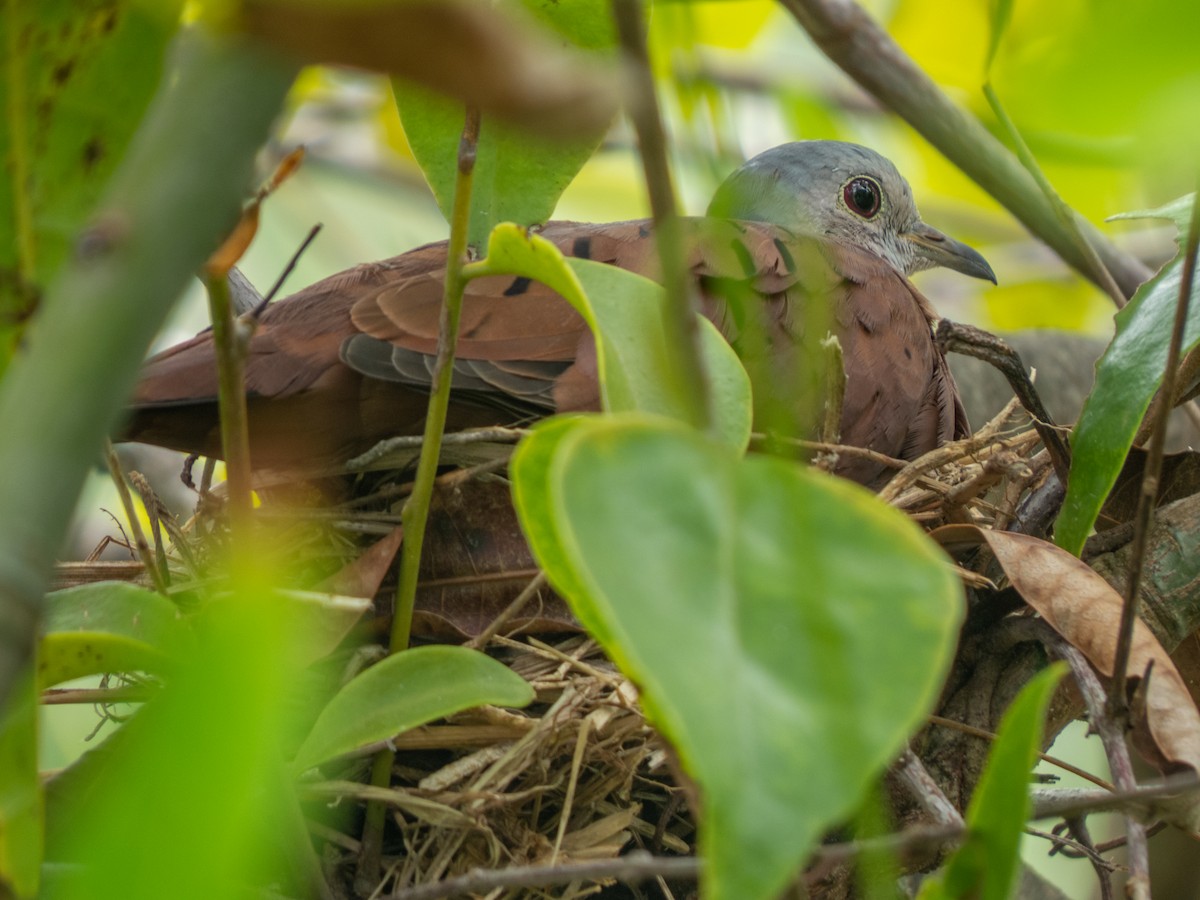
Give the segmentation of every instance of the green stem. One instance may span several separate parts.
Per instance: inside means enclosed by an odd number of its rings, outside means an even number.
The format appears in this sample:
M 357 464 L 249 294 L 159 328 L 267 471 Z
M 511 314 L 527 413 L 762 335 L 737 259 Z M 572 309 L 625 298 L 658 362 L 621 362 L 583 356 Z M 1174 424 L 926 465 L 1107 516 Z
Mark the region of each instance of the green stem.
M 701 336 L 695 292 L 686 264 L 684 244 L 666 152 L 666 138 L 657 101 L 654 82 L 647 54 L 642 0 L 612 0 L 613 14 L 631 78 L 631 90 L 628 96 L 629 115 L 636 131 L 652 212 L 666 298 L 663 314 L 670 364 L 666 369 L 675 382 L 673 392 L 685 402 L 689 422 L 702 429 L 710 428 L 713 420 L 710 390 L 701 352 Z
M 468 109 L 458 153 L 458 165 L 447 259 L 447 266 L 437 354 L 422 447 L 412 492 L 401 514 L 404 535 L 389 651 L 398 652 L 408 648 L 424 537 L 434 486 L 450 395 L 454 355 L 466 278 L 463 272 L 466 257 L 472 181 L 480 123 L 479 111 Z M 367 806 L 362 837 L 362 847 L 355 883 L 357 890 L 372 891 L 378 882 L 382 837 L 386 809 L 374 800 Z M 373 760 L 372 785 L 385 786 L 389 783 L 393 758 L 391 750 L 382 750 Z
M 1125 307 L 1127 300 L 1093 246 L 1081 229 L 1073 211 L 1062 199 L 1046 177 L 1019 131 L 1001 103 L 990 82 L 985 82 L 982 90 L 1001 126 L 1009 136 L 1019 160 L 1025 169 L 1033 178 L 1057 217 L 1065 232 L 1075 244 L 1088 270 L 1087 276 L 1105 291 L 1119 308 Z
M 391 633 L 390 651 L 397 652 L 408 647 L 425 530 L 433 492 L 443 433 L 448 411 L 455 348 L 466 280 L 462 271 L 466 256 L 472 181 L 480 123 L 478 111 L 468 110 L 458 154 L 458 165 L 447 259 L 447 265 L 436 361 L 433 376 L 434 389 L 430 397 L 422 447 L 412 493 L 402 512 L 404 535 L 395 609 Z
M 246 544 L 252 507 L 247 413 L 244 383 L 245 355 L 237 332 L 238 326 L 234 316 L 228 277 L 225 272 L 208 274 L 205 280 L 212 326 L 218 378 L 218 403 L 223 455 L 226 465 L 227 503 L 234 556 L 242 556 L 242 550 L 248 551 Z

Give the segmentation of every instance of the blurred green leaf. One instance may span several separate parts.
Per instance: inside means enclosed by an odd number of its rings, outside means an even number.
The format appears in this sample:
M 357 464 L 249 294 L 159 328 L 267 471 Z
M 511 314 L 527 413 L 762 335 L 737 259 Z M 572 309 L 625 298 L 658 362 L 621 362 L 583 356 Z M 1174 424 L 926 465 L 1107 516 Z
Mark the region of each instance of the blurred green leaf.
M 1055 525 L 1055 543 L 1078 556 L 1103 504 L 1114 485 L 1140 425 L 1162 380 L 1182 281 L 1183 258 L 1181 254 L 1140 287 L 1129 304 L 1115 315 L 1117 334 L 1097 365 L 1095 386 L 1086 401 L 1072 439 L 1073 458 L 1066 497 Z M 1185 354 L 1200 342 L 1200 278 L 1192 287 L 1182 349 Z
M 989 42 L 984 69 L 985 75 L 985 81 L 990 75 L 990 71 L 1001 43 L 1012 17 L 1013 0 L 992 0 Z
M 644 411 L 687 421 L 688 405 L 671 392 L 676 380 L 669 377 L 663 314 L 666 297 L 661 285 L 634 273 L 595 261 L 564 257 L 552 243 L 509 223 L 496 227 L 489 240 L 487 256 L 477 272 L 520 275 L 539 281 L 561 294 L 583 317 L 598 339 L 598 364 L 604 408 L 610 411 Z M 752 413 L 750 380 L 732 348 L 709 321 L 701 317 L 701 348 L 710 381 L 716 435 L 736 449 L 748 446 Z
M 169 655 L 178 645 L 184 625 L 177 607 L 158 593 L 125 582 L 98 582 L 48 594 L 45 628 L 38 655 L 38 686 L 43 688 L 90 674 L 139 671 L 160 672 L 170 664 Z
M 1038 674 L 1026 684 L 1005 713 L 987 763 L 973 796 L 966 816 L 968 831 L 967 839 L 946 864 L 940 876 L 926 880 L 919 895 L 920 900 L 966 900 L 1006 900 L 1011 896 L 1020 864 L 1019 847 L 1030 808 L 1029 781 L 1041 744 L 1043 726 L 1049 702 L 1066 669 L 1065 664 L 1056 663 Z
M 15 684 L 7 701 L 0 710 L 0 895 L 26 899 L 37 895 L 43 847 L 44 804 L 37 764 L 38 730 L 36 688 L 33 677 L 25 677 Z
M 291 765 L 297 775 L 320 763 L 374 741 L 382 740 L 448 715 L 485 704 L 520 707 L 532 701 L 534 694 L 528 683 L 505 666 L 479 652 L 460 647 L 428 646 L 393 654 L 352 679 L 325 706 Z
M 1144 0 L 1134 3 L 1108 1 L 1053 4 L 1027 3 L 1019 5 L 1003 46 L 997 56 L 993 78 L 1022 131 L 1046 130 L 1097 137 L 1132 136 L 1140 142 L 1140 150 L 1147 159 L 1166 160 L 1192 169 L 1200 141 L 1200 68 L 1196 64 L 1194 37 L 1200 33 L 1200 6 L 1168 0 Z
M 601 142 L 608 123 L 583 136 L 561 141 L 535 137 L 518 128 L 484 117 L 479 137 L 472 185 L 471 212 L 468 240 L 474 246 L 481 246 L 494 226 L 509 220 L 524 225 L 544 223 L 551 216 L 559 197 Z M 402 123 L 410 146 L 446 218 L 450 218 L 457 165 L 457 152 L 466 114 L 462 104 L 402 81 L 393 84 Z M 592 53 L 611 55 L 617 45 L 609 0 L 575 0 L 569 3 L 547 0 L 505 0 L 526 9 L 569 45 Z
M 173 0 L 155 5 L 125 0 L 18 0 L 8 3 L 0 21 L 0 57 L 4 59 L 5 77 L 0 79 L 0 104 L 5 124 L 0 129 L 0 157 L 5 173 L 0 179 L 0 332 L 21 322 L 36 305 L 122 155 L 157 86 L 167 42 L 176 29 L 181 2 Z M 6 341 L 0 369 L 8 356 Z
M 266 587 L 264 577 L 208 604 L 191 620 L 195 640 L 174 656 L 171 679 L 93 754 L 104 764 L 88 766 L 87 778 L 59 795 L 53 809 L 53 840 L 46 849 L 56 878 L 45 897 L 96 900 L 138 900 L 162 897 L 166 884 L 172 897 L 199 900 L 256 893 L 269 883 L 277 892 L 297 897 L 312 887 L 283 858 L 294 799 L 288 797 L 280 737 L 291 732 L 296 709 L 293 687 L 299 671 L 295 649 L 305 638 L 285 614 L 289 607 Z
M 778 458 L 742 455 L 670 420 L 628 414 L 553 421 L 539 427 L 518 447 L 512 465 L 517 510 L 537 558 L 584 625 L 642 690 L 642 702 L 703 792 L 701 841 L 707 897 L 746 900 L 776 896 L 824 830 L 850 813 L 878 774 L 931 707 L 953 651 L 962 609 L 961 589 L 942 555 L 912 523 L 856 486 Z

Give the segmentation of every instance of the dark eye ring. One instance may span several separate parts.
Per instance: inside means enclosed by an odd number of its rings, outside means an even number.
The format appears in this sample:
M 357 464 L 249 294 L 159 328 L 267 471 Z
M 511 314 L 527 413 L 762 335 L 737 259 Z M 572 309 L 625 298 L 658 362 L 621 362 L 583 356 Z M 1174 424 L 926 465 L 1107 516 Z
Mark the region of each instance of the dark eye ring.
M 880 209 L 881 201 L 881 190 L 877 182 L 870 178 L 864 177 L 856 177 L 845 184 L 843 191 L 843 197 L 850 210 L 863 217 L 869 219 L 875 216 Z

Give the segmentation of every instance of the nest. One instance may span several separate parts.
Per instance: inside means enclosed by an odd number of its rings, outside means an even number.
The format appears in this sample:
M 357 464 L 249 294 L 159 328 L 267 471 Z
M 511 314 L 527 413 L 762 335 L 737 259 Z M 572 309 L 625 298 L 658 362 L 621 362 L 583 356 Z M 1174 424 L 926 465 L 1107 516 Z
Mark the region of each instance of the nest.
M 482 870 L 614 859 L 639 847 L 658 855 L 696 855 L 696 798 L 665 744 L 641 714 L 636 689 L 576 627 L 567 610 L 541 580 L 513 519 L 500 517 L 495 497 L 508 495 L 502 467 L 520 431 L 489 431 L 449 438 L 448 450 L 458 468 L 442 475 L 418 606 L 416 633 L 428 639 L 468 641 L 511 667 L 534 687 L 537 700 L 523 711 L 482 708 L 398 736 L 386 745 L 397 751 L 388 788 L 367 785 L 373 746 L 323 769 L 324 780 L 305 783 L 301 791 L 315 819 L 310 828 L 323 844 L 321 863 L 335 897 L 381 896 Z M 1051 470 L 1050 459 L 1013 403 L 972 437 L 946 445 L 899 469 L 879 496 L 928 528 L 960 522 L 1007 528 Z M 362 543 L 394 532 L 406 490 L 406 469 L 420 444 L 408 440 L 361 464 L 352 496 L 319 506 L 274 512 L 268 502 L 258 513 L 262 519 L 286 522 L 275 543 L 289 548 L 281 571 L 293 572 L 299 586 L 311 588 L 360 552 Z M 170 538 L 169 565 L 183 576 L 203 581 L 224 539 L 218 487 L 183 528 L 161 513 L 155 521 L 155 540 L 161 547 Z M 545 889 L 496 887 L 488 897 L 632 896 L 625 886 L 588 881 Z M 386 814 L 380 866 L 359 870 L 365 802 L 381 802 Z M 466 577 L 451 573 L 458 550 L 437 547 L 446 534 L 467 540 L 471 568 Z M 818 465 L 832 469 L 840 454 L 867 453 L 855 448 L 810 443 Z M 989 584 L 981 574 L 960 570 L 968 584 Z M 135 475 L 133 482 L 155 509 L 154 497 Z M 658 895 L 677 897 L 660 878 Z M 71 581 L 91 579 L 77 571 Z M 379 596 L 391 599 L 385 584 Z

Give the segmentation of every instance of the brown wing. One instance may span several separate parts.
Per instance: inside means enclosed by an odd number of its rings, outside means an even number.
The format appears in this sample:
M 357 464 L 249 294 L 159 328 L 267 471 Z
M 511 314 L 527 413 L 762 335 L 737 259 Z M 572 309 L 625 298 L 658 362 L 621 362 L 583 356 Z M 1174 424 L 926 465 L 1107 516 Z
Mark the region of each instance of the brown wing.
M 388 436 L 421 430 L 436 348 L 446 249 L 441 242 L 327 278 L 268 308 L 251 343 L 246 380 L 251 408 L 252 449 L 258 464 L 285 465 L 344 457 Z M 940 412 L 932 433 L 942 434 L 944 399 L 957 396 L 932 341 L 922 297 L 889 268 L 857 253 L 830 256 L 824 247 L 763 224 L 688 220 L 688 260 L 703 289 L 705 312 L 741 351 L 760 333 L 768 356 L 785 356 L 806 332 L 826 331 L 812 320 L 835 310 L 837 322 L 825 321 L 842 335 L 849 378 L 842 438 L 894 455 L 906 455 L 927 444 L 922 402 Z M 582 318 L 556 292 L 525 278 L 496 277 L 471 281 L 464 299 L 449 428 L 502 423 L 554 411 L 597 409 L 599 402 L 594 344 Z M 184 449 L 216 453 L 215 374 L 210 335 L 202 334 L 149 360 L 134 398 L 135 416 L 126 437 Z M 550 223 L 540 233 L 570 256 L 594 259 L 657 278 L 657 255 L 646 221 L 604 224 Z M 847 473 L 868 482 L 878 473 L 854 470 Z M 930 398 L 931 372 L 944 374 Z M 730 304 L 731 292 L 749 300 Z M 747 327 L 749 315 L 764 327 Z M 794 383 L 782 395 L 794 397 Z

